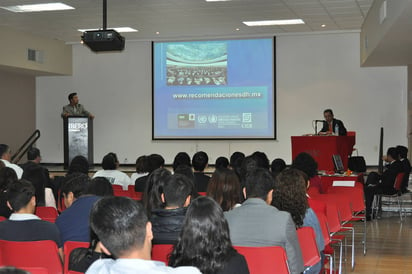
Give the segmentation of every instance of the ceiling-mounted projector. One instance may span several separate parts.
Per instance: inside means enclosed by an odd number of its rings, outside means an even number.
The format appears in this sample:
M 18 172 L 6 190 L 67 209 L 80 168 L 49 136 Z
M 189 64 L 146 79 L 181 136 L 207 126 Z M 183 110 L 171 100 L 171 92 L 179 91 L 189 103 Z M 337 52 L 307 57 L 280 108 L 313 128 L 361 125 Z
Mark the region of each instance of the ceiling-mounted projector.
M 81 38 L 83 43 L 88 46 L 91 50 L 96 52 L 105 51 L 120 51 L 124 49 L 125 45 L 125 38 L 118 33 L 117 31 L 109 29 L 110 30 L 101 30 L 85 31 Z

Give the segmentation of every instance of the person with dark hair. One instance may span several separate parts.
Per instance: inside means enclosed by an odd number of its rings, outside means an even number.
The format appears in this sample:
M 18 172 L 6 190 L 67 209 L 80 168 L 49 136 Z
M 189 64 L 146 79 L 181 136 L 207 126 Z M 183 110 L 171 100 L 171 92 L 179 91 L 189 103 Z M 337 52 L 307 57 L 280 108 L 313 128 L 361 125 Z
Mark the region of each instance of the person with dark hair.
M 41 156 L 40 151 L 38 148 L 34 147 L 30 147 L 28 151 L 27 152 L 27 162 L 21 165 L 20 165 L 23 170 L 23 174 L 26 170 L 26 169 L 30 168 L 34 166 L 36 167 L 40 167 L 43 171 L 45 180 L 44 184 L 46 188 L 51 188 L 52 191 L 53 189 L 53 185 L 51 182 L 49 173 L 48 169 L 40 165 L 41 161 Z M 36 194 L 36 198 L 38 199 L 37 192 Z
M 79 101 L 77 93 L 71 93 L 68 95 L 68 99 L 70 103 L 67 105 L 63 106 L 63 110 L 61 116 L 63 118 L 70 116 L 86 116 L 91 118 L 92 120 L 95 116 L 93 115 L 85 109 L 83 105 L 79 104 Z
M 90 211 L 93 205 L 100 197 L 93 195 L 87 195 L 87 189 L 91 179 L 86 175 L 79 173 L 72 175 L 71 179 L 67 181 L 62 185 L 61 190 L 66 208 L 56 219 L 56 225 L 58 226 L 61 236 L 62 242 L 71 241 L 79 241 L 88 242 L 90 241 L 89 228 L 89 217 Z
M 151 241 L 153 237 L 151 225 L 145 213 L 145 210 L 141 204 L 127 197 L 104 197 L 93 206 L 90 216 L 90 224 L 92 229 L 100 240 L 99 245 L 104 253 L 111 256 L 116 259 L 101 259 L 94 262 L 85 273 L 90 274 L 110 274 L 153 273 L 172 273 L 181 274 L 200 273 L 196 268 L 190 267 L 185 267 L 173 268 L 166 266 L 162 263 L 150 260 L 151 256 Z
M 372 210 L 372 205 L 373 199 L 375 194 L 394 194 L 398 192 L 394 188 L 394 183 L 396 178 L 399 173 L 403 172 L 403 168 L 401 163 L 399 160 L 399 156 L 398 152 L 395 147 L 388 148 L 385 160 L 388 164 L 385 171 L 381 174 L 374 172 L 370 172 L 367 178 L 364 189 L 365 195 L 366 219 L 370 220 L 375 216 L 371 216 Z
M 229 161 L 226 157 L 220 156 L 222 157 L 218 157 L 215 162 L 215 169 L 228 168 L 229 168 Z
M 108 179 L 111 184 L 117 185 L 121 185 L 123 188 L 123 190 L 128 190 L 128 186 L 130 183 L 130 177 L 125 173 L 119 170 L 118 171 L 119 163 L 118 158 L 116 154 L 112 152 L 110 152 L 104 156 L 102 162 L 102 166 L 103 170 L 100 170 L 96 172 L 93 176 L 93 178 L 98 177 L 104 177 Z
M 403 179 L 401 189 L 403 194 L 404 193 L 409 192 L 408 187 L 409 180 L 409 176 L 411 171 L 411 164 L 407 157 L 408 152 L 408 148 L 404 146 L 400 145 L 399 144 L 396 148 L 397 151 L 399 156 L 399 160 L 402 166 L 402 172 L 406 173 Z
M 13 169 L 8 167 L 4 167 L 0 169 L 0 216 L 4 216 L 6 218 L 10 218 L 8 217 L 12 214 L 12 210 L 7 206 L 7 190 L 10 185 L 13 184 L 18 181 L 17 175 Z
M 307 181 L 305 179 L 306 175 L 302 171 L 295 169 L 287 169 L 278 174 L 275 181 L 275 188 L 273 195 L 272 205 L 278 209 L 290 213 L 295 224 L 296 228 L 308 226 L 313 228 L 318 249 L 320 252 L 321 257 L 323 257 L 324 241 L 320 225 L 315 213 L 309 206 L 307 199 L 306 192 Z M 320 262 L 313 266 L 305 266 L 305 274 L 313 273 L 314 274 L 320 273 L 322 266 L 322 262 Z
M 216 169 L 211 178 L 208 187 L 207 191 L 207 195 L 215 200 L 221 207 L 223 211 L 227 211 L 239 206 L 241 201 L 240 196 L 241 190 L 239 180 L 237 175 L 233 170 L 221 168 L 222 169 Z
M 130 185 L 134 185 L 136 180 L 137 179 L 141 177 L 145 176 L 149 174 L 148 172 L 149 168 L 148 166 L 149 164 L 148 160 L 148 156 L 144 155 L 140 156 L 136 159 L 136 161 L 135 168 L 136 172 L 132 173 L 130 177 Z
M 192 160 L 192 164 L 194 172 L 194 182 L 195 190 L 198 192 L 206 192 L 210 177 L 205 174 L 204 175 L 204 170 L 207 168 L 209 159 L 207 154 L 203 151 L 199 151 L 194 154 Z
M 168 177 L 163 187 L 163 192 L 161 195 L 162 202 L 164 203 L 164 208 L 159 208 L 152 210 L 150 220 L 152 224 L 153 237 L 152 244 L 175 244 L 177 240 L 182 227 L 183 222 L 186 212 L 191 200 L 193 189 L 193 184 L 186 176 L 179 174 L 175 174 Z
M 36 205 L 35 190 L 32 184 L 25 180 L 21 180 L 9 185 L 7 192 L 7 204 L 13 212 L 8 219 L 0 223 L 0 239 L 10 241 L 32 241 L 51 240 L 55 242 L 58 248 L 60 257 L 63 259 L 63 251 L 62 249 L 63 245 L 60 239 L 59 231 L 55 224 L 42 220 L 34 214 Z
M 186 165 L 190 167 L 191 167 L 191 160 L 189 155 L 185 152 L 179 152 L 175 157 L 172 166 L 174 172 L 178 166 L 182 165 Z
M 146 188 L 148 178 L 151 173 L 155 170 L 164 166 L 165 161 L 163 157 L 161 155 L 157 154 L 152 154 L 148 156 L 148 175 L 137 178 L 135 182 L 135 191 L 138 192 L 144 192 Z
M 163 188 L 165 183 L 168 178 L 172 175 L 170 171 L 164 168 L 158 168 L 151 173 L 148 178 L 146 188 L 144 192 L 142 197 L 143 205 L 146 210 L 147 216 L 150 218 L 152 210 L 157 209 L 164 208 L 164 203 L 162 200 L 161 195 L 163 192 Z
M 325 121 L 323 121 L 323 126 L 319 133 L 321 135 L 334 135 L 345 136 L 347 135 L 347 131 L 342 121 L 334 118 L 334 115 L 332 109 L 325 109 L 323 113 Z
M 279 173 L 285 169 L 286 169 L 286 164 L 284 160 L 280 158 L 276 158 L 271 162 L 270 169 L 274 177 L 276 177 Z
M 114 194 L 113 190 L 112 185 L 109 180 L 105 177 L 94 177 L 90 182 L 86 191 L 87 194 L 89 194 L 103 197 L 106 196 L 113 196 Z
M 256 151 L 251 155 L 257 160 L 258 167 L 262 168 L 269 169 L 270 166 L 268 157 L 267 156 L 264 152 Z
M 36 204 L 38 206 L 43 206 L 52 207 L 56 208 L 56 202 L 53 193 L 52 189 L 46 186 L 48 180 L 47 180 L 45 172 L 43 168 L 36 164 L 27 166 L 23 173 L 22 178 L 27 180 L 31 182 L 35 188 Z
M 245 183 L 243 190 L 246 200 L 241 206 L 233 209 L 224 213 L 229 225 L 230 235 L 233 245 L 238 246 L 280 246 L 284 248 L 286 252 L 291 273 L 296 274 L 301 273 L 304 269 L 302 255 L 294 223 L 291 215 L 287 212 L 281 211 L 271 205 L 272 201 L 272 197 L 275 185 L 274 178 L 268 169 L 258 168 L 247 173 Z M 257 226 L 260 229 L 256 230 Z
M 204 274 L 227 274 L 231 273 L 244 274 L 249 273 L 248 265 L 244 257 L 238 253 L 233 247 L 230 238 L 228 224 L 224 217 L 223 212 L 219 205 L 211 198 L 201 196 L 194 200 L 188 209 L 178 241 L 174 247 L 169 259 L 169 265 L 174 266 L 195 266 Z
M 71 161 L 69 165 L 68 172 L 67 171 L 68 174 L 75 173 L 82 173 L 86 175 L 88 175 L 89 169 L 89 163 L 86 157 L 85 157 L 81 155 L 76 155 Z
M 245 154 L 241 152 L 237 151 L 231 154 L 230 159 L 229 164 L 230 168 L 235 169 L 236 166 L 238 166 L 238 164 L 242 162 L 245 157 Z M 240 162 L 239 160 L 240 158 Z
M 310 185 L 309 187 L 313 189 L 316 189 L 317 192 L 322 193 L 321 182 L 321 180 L 318 174 L 318 165 L 314 158 L 309 154 L 305 152 L 303 152 L 298 154 L 292 162 L 292 163 L 291 167 L 300 170 L 305 173 L 308 177 L 310 181 Z
M 23 169 L 19 166 L 10 162 L 11 160 L 11 150 L 9 146 L 5 144 L 0 144 L 0 161 L 2 161 L 6 167 L 12 168 L 15 171 L 18 178 L 19 179 L 21 179 L 23 173 Z

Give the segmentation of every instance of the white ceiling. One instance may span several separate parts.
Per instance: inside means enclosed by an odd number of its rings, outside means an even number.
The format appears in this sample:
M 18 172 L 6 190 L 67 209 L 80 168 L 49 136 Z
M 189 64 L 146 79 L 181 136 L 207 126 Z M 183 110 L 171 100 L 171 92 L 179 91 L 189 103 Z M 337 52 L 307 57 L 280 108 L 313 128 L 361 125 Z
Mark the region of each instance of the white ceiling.
M 271 35 L 294 32 L 306 32 L 359 30 L 374 0 L 233 0 L 229 2 L 206 2 L 202 0 L 107 0 L 108 12 L 107 22 L 108 28 L 128 26 L 140 30 L 135 33 L 127 33 L 121 34 L 128 39 L 181 39 L 186 37 L 195 38 L 227 36 L 248 36 Z M 14 13 L 0 8 L 0 26 L 31 33 L 39 36 L 71 42 L 79 42 L 81 33 L 76 29 L 97 28 L 102 28 L 102 0 L 58 0 L 73 7 L 76 10 L 29 13 Z M 294 19 L 302 18 L 306 25 L 285 26 L 246 27 L 241 21 L 284 19 Z M 45 0 L 40 1 L 30 0 L 0 0 L 0 6 L 52 2 Z M 323 23 L 326 27 L 322 28 Z

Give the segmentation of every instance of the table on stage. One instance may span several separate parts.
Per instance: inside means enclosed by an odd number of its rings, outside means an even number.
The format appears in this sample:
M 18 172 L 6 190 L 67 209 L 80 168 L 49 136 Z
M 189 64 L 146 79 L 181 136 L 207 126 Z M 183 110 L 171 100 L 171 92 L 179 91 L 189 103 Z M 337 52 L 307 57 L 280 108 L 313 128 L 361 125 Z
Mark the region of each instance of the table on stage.
M 350 156 L 353 150 L 353 147 L 355 143 L 355 135 L 353 131 L 353 134 L 346 136 L 322 136 L 318 135 L 310 136 L 291 136 L 292 152 L 292 159 L 294 159 L 299 153 L 304 152 L 309 153 L 315 160 L 318 164 L 318 170 L 332 171 L 335 169 L 332 156 L 337 154 L 341 156 L 342 162 L 345 169 L 349 168 L 348 167 L 348 156 Z
M 363 183 L 364 179 L 363 178 L 363 174 L 360 174 L 356 175 L 354 174 L 349 176 L 341 175 L 334 175 L 328 176 L 326 175 L 320 176 L 321 180 L 321 193 L 327 193 L 327 189 L 331 186 L 332 186 L 334 181 L 350 181 L 359 182 Z

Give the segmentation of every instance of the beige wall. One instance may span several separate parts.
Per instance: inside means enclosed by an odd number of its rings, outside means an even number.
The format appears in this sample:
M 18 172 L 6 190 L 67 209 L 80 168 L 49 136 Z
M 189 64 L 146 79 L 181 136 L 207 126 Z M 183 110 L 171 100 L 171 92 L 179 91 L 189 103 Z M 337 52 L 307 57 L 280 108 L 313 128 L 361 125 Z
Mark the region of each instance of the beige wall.
M 35 77 L 18 73 L 5 71 L 0 70 L 0 81 L 1 85 L 0 90 L 0 95 L 1 101 L 0 114 L 1 120 L 0 143 L 9 144 L 14 153 L 32 133 L 35 129 L 36 104 L 35 97 Z

